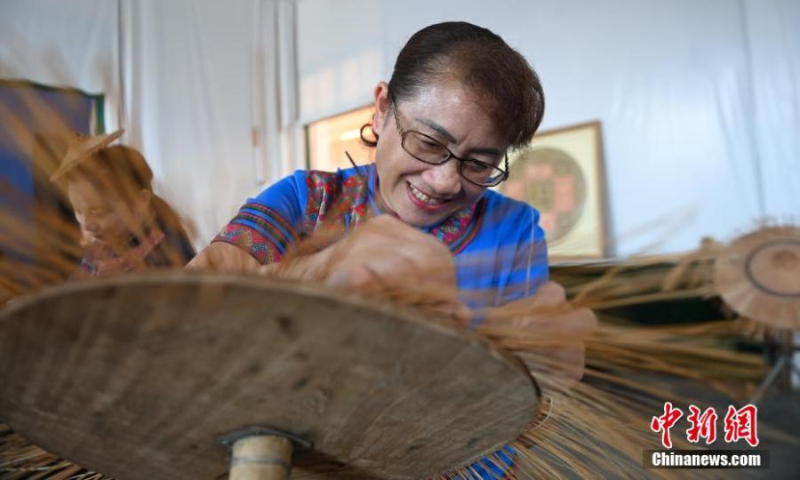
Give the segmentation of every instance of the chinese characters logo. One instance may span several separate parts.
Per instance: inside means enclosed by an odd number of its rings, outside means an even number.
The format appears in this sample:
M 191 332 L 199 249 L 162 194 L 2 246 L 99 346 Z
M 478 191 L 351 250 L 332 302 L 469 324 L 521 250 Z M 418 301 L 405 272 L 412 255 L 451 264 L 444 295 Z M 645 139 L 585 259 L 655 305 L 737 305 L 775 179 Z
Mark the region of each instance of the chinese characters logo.
M 736 443 L 743 439 L 752 447 L 756 447 L 759 443 L 757 431 L 757 407 L 749 404 L 737 409 L 730 405 L 724 418 L 724 440 L 728 443 Z M 695 405 L 689 405 L 689 414 L 686 418 L 690 425 L 686 432 L 687 441 L 698 444 L 702 438 L 706 444 L 711 444 L 717 440 L 717 422 L 718 416 L 714 407 L 709 407 L 703 411 Z M 673 406 L 671 402 L 665 402 L 663 414 L 652 418 L 650 427 L 653 432 L 661 434 L 661 444 L 668 449 L 672 449 L 671 430 L 685 414 L 681 409 Z

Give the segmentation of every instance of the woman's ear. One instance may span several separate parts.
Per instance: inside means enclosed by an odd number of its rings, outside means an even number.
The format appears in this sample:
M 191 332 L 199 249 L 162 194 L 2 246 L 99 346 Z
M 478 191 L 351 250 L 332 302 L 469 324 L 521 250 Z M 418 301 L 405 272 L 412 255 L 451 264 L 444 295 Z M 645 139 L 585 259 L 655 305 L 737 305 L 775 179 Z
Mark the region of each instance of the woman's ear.
M 375 106 L 372 122 L 372 130 L 378 137 L 382 134 L 390 115 L 390 110 L 391 108 L 389 96 L 389 85 L 385 82 L 379 82 L 374 90 Z

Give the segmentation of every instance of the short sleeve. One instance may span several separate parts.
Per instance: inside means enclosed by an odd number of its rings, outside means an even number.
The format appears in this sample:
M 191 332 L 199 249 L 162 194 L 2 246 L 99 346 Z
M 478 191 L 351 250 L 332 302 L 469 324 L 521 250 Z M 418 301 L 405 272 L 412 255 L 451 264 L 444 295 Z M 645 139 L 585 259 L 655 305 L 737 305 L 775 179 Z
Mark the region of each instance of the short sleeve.
M 263 265 L 280 261 L 286 253 L 287 249 L 298 240 L 298 234 L 307 198 L 306 173 L 298 170 L 294 175 L 285 178 L 269 187 L 256 197 L 250 199 L 242 206 L 237 214 L 222 230 L 213 241 L 229 243 L 246 251 Z
M 539 212 L 533 208 L 528 208 L 518 227 L 519 234 L 517 244 L 514 250 L 514 255 L 511 269 L 499 303 L 504 304 L 534 295 L 541 285 L 549 280 L 549 272 L 547 256 L 547 245 L 545 239 L 545 234 L 539 223 Z

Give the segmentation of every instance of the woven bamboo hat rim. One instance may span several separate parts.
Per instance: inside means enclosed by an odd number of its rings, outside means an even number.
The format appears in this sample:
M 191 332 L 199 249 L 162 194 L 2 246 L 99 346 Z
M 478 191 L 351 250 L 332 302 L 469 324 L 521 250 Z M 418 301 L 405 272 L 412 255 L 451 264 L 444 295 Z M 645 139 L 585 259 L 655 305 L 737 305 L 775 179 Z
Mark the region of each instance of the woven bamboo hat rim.
M 73 170 L 83 162 L 94 154 L 108 146 L 124 134 L 124 129 L 122 128 L 108 134 L 90 136 L 78 133 L 74 134 L 68 144 L 66 153 L 59 167 L 51 176 L 51 181 L 57 181 Z

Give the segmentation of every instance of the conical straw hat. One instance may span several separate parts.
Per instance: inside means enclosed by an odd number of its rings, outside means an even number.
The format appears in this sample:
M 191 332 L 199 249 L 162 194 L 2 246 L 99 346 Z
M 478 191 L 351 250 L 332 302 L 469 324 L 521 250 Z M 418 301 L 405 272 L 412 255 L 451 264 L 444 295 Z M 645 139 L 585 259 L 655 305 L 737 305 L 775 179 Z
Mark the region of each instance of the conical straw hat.
M 716 260 L 714 269 L 715 275 L 715 285 L 726 304 L 741 315 L 776 327 L 793 329 L 800 328 L 800 228 L 792 226 L 763 228 L 737 238 Z
M 51 181 L 56 181 L 74 168 L 83 161 L 94 153 L 108 146 L 117 139 L 124 133 L 124 129 L 119 129 L 111 133 L 93 136 L 89 136 L 82 134 L 75 134 L 68 144 L 65 156 L 60 166 L 51 177 Z
M 216 443 L 219 436 L 250 426 L 264 426 L 297 435 L 314 443 L 313 451 L 299 452 L 293 461 L 292 479 L 368 478 L 421 479 L 471 463 L 519 437 L 538 416 L 540 389 L 522 363 L 478 338 L 408 311 L 341 295 L 334 291 L 280 280 L 176 271 L 120 276 L 97 281 L 71 282 L 15 303 L 0 313 L 0 408 L 4 422 L 38 445 L 86 468 L 118 478 L 138 480 L 218 478 L 226 469 L 224 452 Z M 443 431 L 454 437 L 442 442 Z

